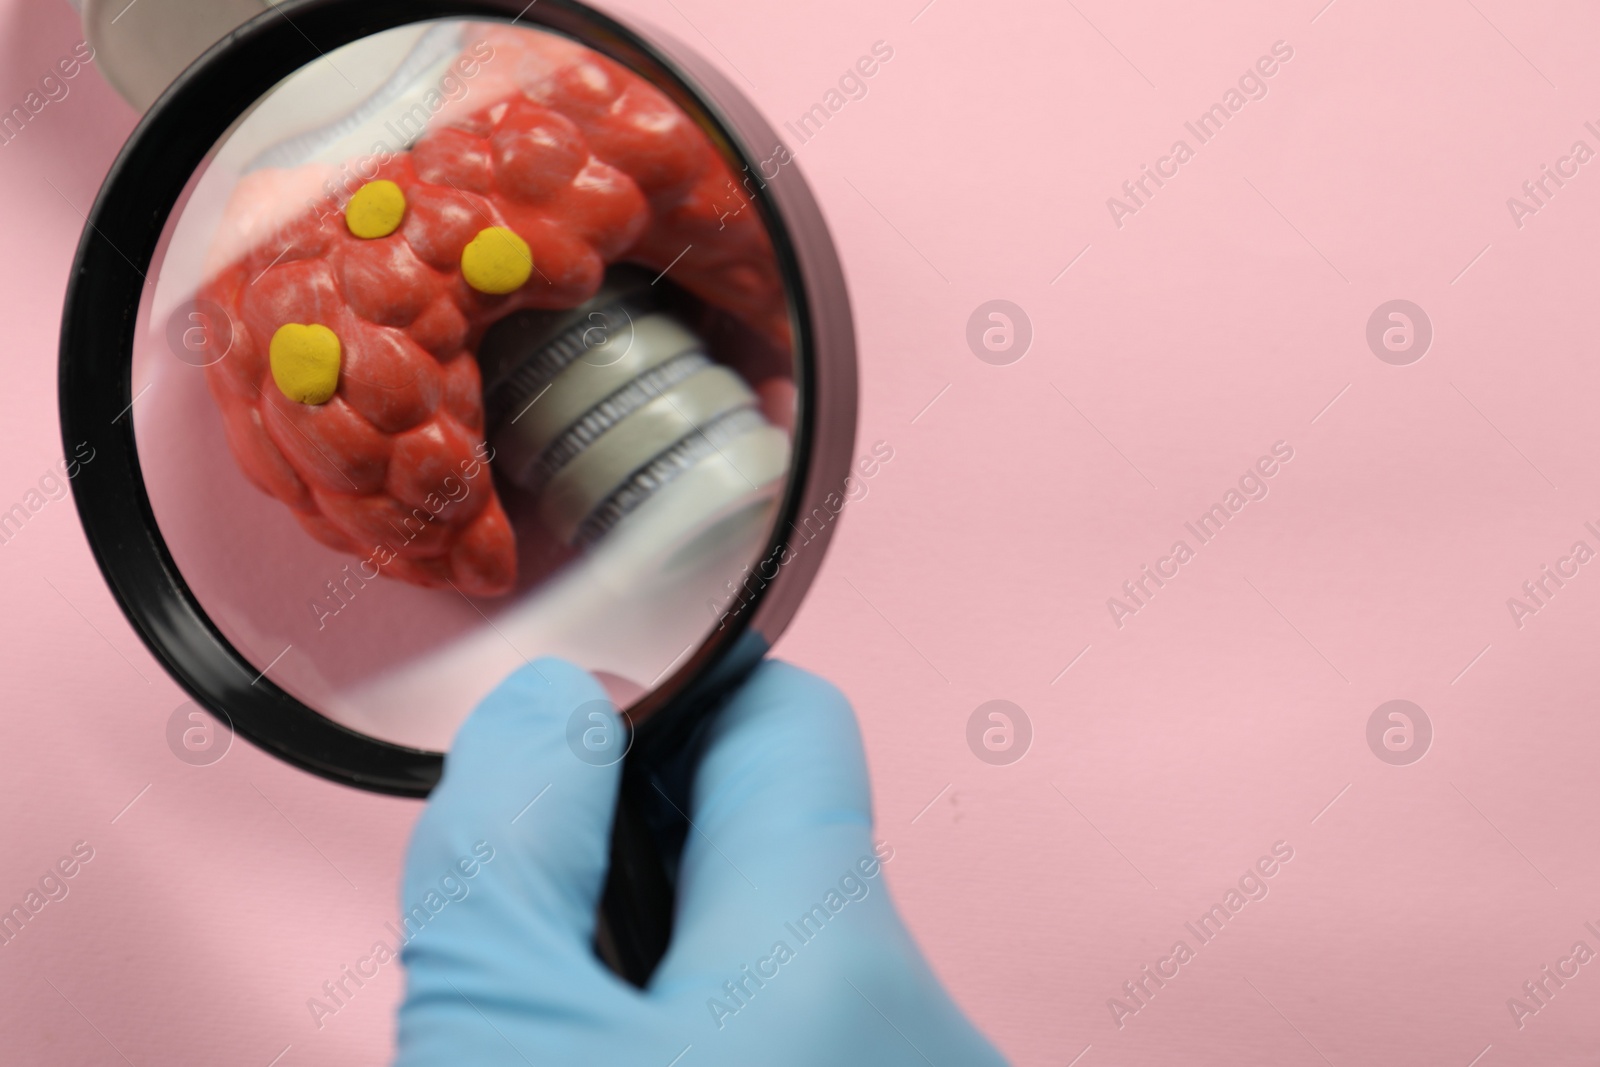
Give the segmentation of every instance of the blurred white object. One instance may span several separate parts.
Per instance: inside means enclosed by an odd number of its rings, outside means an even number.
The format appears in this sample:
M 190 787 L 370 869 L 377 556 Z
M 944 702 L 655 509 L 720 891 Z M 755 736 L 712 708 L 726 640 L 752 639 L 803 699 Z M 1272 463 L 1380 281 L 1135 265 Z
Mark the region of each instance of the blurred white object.
M 81 10 L 85 37 L 95 51 L 97 67 L 119 93 L 138 111 L 146 111 L 173 80 L 209 47 L 244 22 L 272 6 L 268 0 L 73 0 L 74 6 Z

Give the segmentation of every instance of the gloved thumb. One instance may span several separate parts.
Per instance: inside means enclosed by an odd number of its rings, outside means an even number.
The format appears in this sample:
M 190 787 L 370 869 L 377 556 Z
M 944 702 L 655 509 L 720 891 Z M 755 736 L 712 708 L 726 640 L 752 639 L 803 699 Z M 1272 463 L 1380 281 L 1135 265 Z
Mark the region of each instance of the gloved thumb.
M 408 967 L 425 958 L 431 944 L 470 943 L 479 934 L 491 945 L 519 939 L 548 959 L 550 952 L 594 965 L 592 942 L 605 874 L 625 736 L 619 716 L 594 677 L 567 662 L 546 657 L 521 668 L 486 698 L 461 727 L 445 761 L 443 777 L 415 829 L 407 863 L 401 907 L 409 914 L 418 903 L 438 898 L 441 876 L 459 870 L 462 857 L 477 858 L 480 871 L 471 890 L 477 899 L 449 908 L 431 924 L 450 937 L 420 936 L 405 949 Z

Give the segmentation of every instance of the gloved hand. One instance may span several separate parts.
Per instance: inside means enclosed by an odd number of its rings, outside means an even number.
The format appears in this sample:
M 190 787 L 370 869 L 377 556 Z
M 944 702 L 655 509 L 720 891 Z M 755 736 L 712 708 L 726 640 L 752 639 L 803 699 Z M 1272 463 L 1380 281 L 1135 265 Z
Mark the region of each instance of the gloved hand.
M 889 899 L 881 864 L 892 856 L 892 841 L 874 846 L 864 754 L 852 710 L 835 687 L 792 666 L 769 660 L 758 667 L 713 724 L 693 791 L 672 944 L 646 990 L 636 989 L 609 973 L 592 949 L 621 765 L 595 766 L 578 758 L 566 741 L 574 709 L 605 696 L 593 677 L 562 661 L 545 659 L 520 670 L 485 700 L 459 731 L 438 787 L 414 830 L 401 897 L 413 936 L 402 952 L 409 983 L 399 1017 L 398 1064 L 407 1067 L 527 1065 L 710 1067 L 755 1065 L 965 1067 L 1005 1062 L 962 1014 L 930 972 Z

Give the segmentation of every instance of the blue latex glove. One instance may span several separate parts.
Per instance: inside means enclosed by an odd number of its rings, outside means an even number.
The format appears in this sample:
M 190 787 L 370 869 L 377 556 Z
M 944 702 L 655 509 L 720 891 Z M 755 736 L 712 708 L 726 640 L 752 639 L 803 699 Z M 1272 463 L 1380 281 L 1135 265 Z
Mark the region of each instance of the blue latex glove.
M 580 761 L 566 739 L 573 709 L 605 697 L 594 678 L 565 662 L 546 659 L 518 671 L 475 711 L 457 735 L 440 784 L 415 828 L 401 897 L 415 933 L 401 955 L 408 972 L 407 994 L 399 1015 L 399 1064 L 408 1067 L 552 1064 L 723 1067 L 754 1065 L 964 1067 L 1005 1062 L 967 1020 L 934 978 L 892 905 L 881 867 L 894 842 L 874 846 L 864 754 L 852 711 L 837 688 L 786 663 L 762 663 L 713 724 L 694 788 L 671 947 L 646 990 L 637 990 L 605 970 L 592 949 L 620 768 Z

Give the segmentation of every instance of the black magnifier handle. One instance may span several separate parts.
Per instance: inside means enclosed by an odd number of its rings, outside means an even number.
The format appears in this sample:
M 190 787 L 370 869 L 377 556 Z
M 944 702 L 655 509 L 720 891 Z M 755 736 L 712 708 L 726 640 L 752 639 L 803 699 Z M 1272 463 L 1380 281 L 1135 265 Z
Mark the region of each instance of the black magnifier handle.
M 623 766 L 611 840 L 610 865 L 601 903 L 595 951 L 613 972 L 642 989 L 667 951 L 672 935 L 678 865 L 688 832 L 692 789 L 708 729 L 734 692 L 768 651 L 767 642 L 755 631 L 746 631 L 717 665 L 668 706 L 659 710 L 638 728 Z
M 631 773 L 625 768 L 612 831 L 609 868 L 602 900 L 595 941 L 596 953 L 615 974 L 642 989 L 665 953 L 671 937 L 674 907 L 674 887 L 660 843 L 653 835 L 642 808 L 648 798 L 640 795 L 640 789 L 650 789 L 646 774 Z

